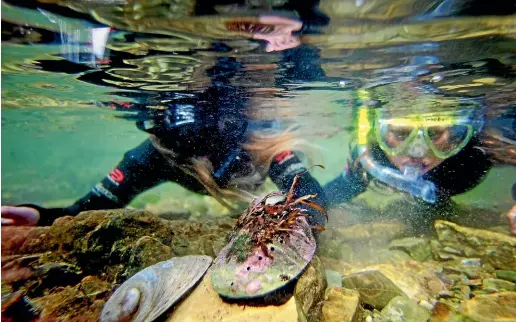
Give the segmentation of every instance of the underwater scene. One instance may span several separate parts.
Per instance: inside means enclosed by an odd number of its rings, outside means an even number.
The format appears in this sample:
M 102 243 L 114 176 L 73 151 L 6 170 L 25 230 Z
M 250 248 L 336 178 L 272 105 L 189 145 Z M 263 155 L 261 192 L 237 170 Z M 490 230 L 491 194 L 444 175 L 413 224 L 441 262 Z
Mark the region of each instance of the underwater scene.
M 516 1 L 499 0 L 2 0 L 1 91 L 1 321 L 221 321 L 470 322 L 516 321 Z

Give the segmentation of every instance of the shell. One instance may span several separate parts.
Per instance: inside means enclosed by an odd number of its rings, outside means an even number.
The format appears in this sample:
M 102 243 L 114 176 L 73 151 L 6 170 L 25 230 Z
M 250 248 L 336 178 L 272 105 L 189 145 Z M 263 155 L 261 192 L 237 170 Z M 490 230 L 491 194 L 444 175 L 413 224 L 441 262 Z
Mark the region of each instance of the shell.
M 278 237 L 273 242 L 267 245 L 268 251 L 274 258 L 267 257 L 261 247 L 254 245 L 245 255 L 245 260 L 238 259 L 239 255 L 234 252 L 235 247 L 241 247 L 242 241 L 249 232 L 242 228 L 220 253 L 210 271 L 212 284 L 220 296 L 231 299 L 250 299 L 262 297 L 283 287 L 301 274 L 310 262 L 316 251 L 316 241 L 311 228 L 305 218 L 301 218 L 288 236 L 288 240 L 283 240 Z
M 100 321 L 105 322 L 118 321 L 123 318 L 128 321 L 153 321 L 171 307 L 203 277 L 212 262 L 212 258 L 208 256 L 186 256 L 182 257 L 177 257 L 156 264 L 148 267 L 134 275 L 119 287 L 109 299 L 104 306 L 100 316 Z M 126 319 L 132 317 L 132 319 Z

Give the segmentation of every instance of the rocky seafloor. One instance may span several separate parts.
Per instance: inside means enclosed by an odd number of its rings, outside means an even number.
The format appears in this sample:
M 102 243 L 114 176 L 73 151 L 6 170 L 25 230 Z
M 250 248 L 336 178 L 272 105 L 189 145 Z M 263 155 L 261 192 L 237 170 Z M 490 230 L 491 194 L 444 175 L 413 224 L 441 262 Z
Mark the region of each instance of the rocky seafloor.
M 162 318 L 167 321 L 451 321 L 516 321 L 516 239 L 501 228 L 478 229 L 458 225 L 448 221 L 436 220 L 432 234 L 415 237 L 408 227 L 396 221 L 382 221 L 342 225 L 330 223 L 322 234 L 319 252 L 297 283 L 292 297 L 284 304 L 255 307 L 226 303 L 215 293 L 206 275 L 197 287 Z M 2 227 L 2 321 L 98 321 L 103 305 L 118 286 L 143 268 L 175 256 L 204 255 L 215 257 L 225 243 L 226 236 L 235 223 L 235 219 L 225 217 L 191 220 L 183 213 L 168 213 L 165 219 L 146 211 L 131 210 L 85 212 L 76 217 L 59 218 L 51 227 Z

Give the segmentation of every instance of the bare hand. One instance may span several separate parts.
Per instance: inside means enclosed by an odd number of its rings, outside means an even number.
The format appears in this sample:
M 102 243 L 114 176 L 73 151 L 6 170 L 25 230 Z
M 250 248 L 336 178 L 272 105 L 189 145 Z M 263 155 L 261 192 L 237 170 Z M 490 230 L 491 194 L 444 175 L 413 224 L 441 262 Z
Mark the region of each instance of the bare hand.
M 39 212 L 35 208 L 24 207 L 2 206 L 1 209 L 1 226 L 33 226 L 37 224 L 39 220 L 40 216 Z
M 301 44 L 299 37 L 292 35 L 292 32 L 300 30 L 302 26 L 301 22 L 296 20 L 278 16 L 263 16 L 258 19 L 261 24 L 272 25 L 274 26 L 274 31 L 267 33 L 254 33 L 253 38 L 266 41 L 267 43 L 266 48 L 266 52 L 279 51 L 296 47 Z

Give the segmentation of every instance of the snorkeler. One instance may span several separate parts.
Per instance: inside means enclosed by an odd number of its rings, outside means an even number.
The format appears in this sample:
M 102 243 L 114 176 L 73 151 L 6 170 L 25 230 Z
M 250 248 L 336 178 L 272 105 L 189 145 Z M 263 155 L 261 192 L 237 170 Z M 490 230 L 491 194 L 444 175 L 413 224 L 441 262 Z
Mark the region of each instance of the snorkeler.
M 296 174 L 307 170 L 295 153 L 290 151 L 292 135 L 289 131 L 278 135 L 264 134 L 269 123 L 247 119 L 246 114 L 247 105 L 244 100 L 245 94 L 232 86 L 225 84 L 219 84 L 204 91 L 195 103 L 188 99 L 157 109 L 146 109 L 139 112 L 137 124 L 138 128 L 148 133 L 150 137 L 137 147 L 127 152 L 119 164 L 85 196 L 69 207 L 59 208 L 44 208 L 37 205 L 27 204 L 16 207 L 2 206 L 2 225 L 51 225 L 55 219 L 64 216 L 74 216 L 83 211 L 90 210 L 123 208 L 139 194 L 166 181 L 175 182 L 196 193 L 210 194 L 226 206 L 230 206 L 227 201 L 234 197 L 240 200 L 248 200 L 255 196 L 250 193 L 264 182 L 267 175 L 282 191 L 288 191 Z M 324 195 L 320 184 L 307 172 L 300 178 L 295 191 L 296 197 L 317 193 L 317 203 L 325 205 Z M 321 215 L 314 213 L 309 222 L 314 225 L 324 225 L 326 219 Z
M 482 136 L 485 126 L 484 105 L 481 99 L 449 96 L 439 96 L 437 88 L 423 83 L 393 83 L 358 91 L 357 138 L 351 150 L 351 157 L 344 172 L 328 183 L 324 188 L 330 205 L 348 201 L 365 191 L 370 180 L 409 194 L 433 209 L 433 213 L 446 216 L 445 211 L 437 211 L 437 207 L 445 207 L 451 203 L 451 197 L 468 191 L 475 187 L 482 181 L 493 164 L 489 155 L 483 147 Z M 385 97 L 394 99 L 395 95 L 401 95 L 397 101 L 408 107 L 393 106 Z M 514 218 L 509 216 L 512 231 L 516 234 Z

